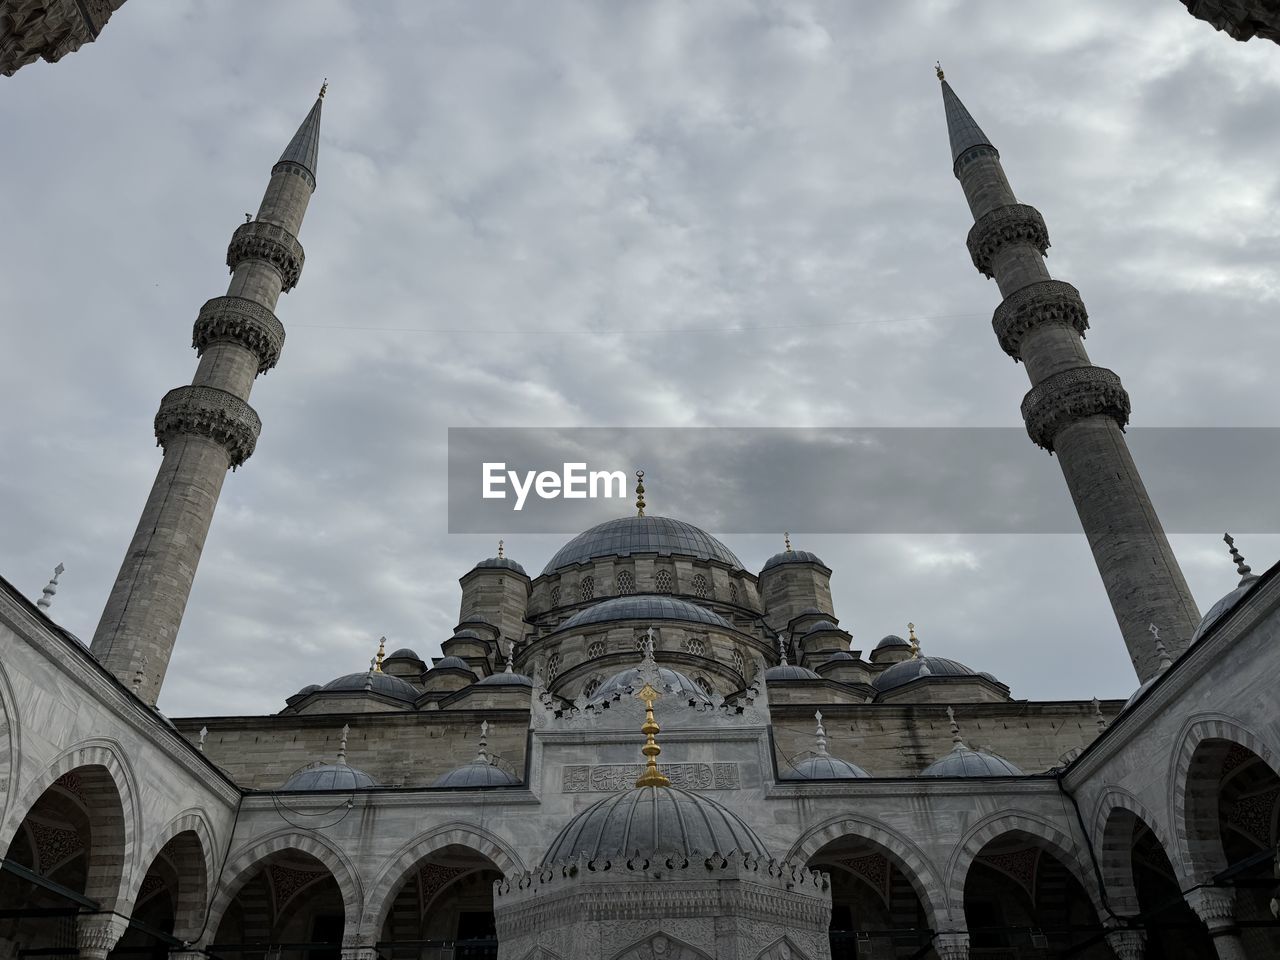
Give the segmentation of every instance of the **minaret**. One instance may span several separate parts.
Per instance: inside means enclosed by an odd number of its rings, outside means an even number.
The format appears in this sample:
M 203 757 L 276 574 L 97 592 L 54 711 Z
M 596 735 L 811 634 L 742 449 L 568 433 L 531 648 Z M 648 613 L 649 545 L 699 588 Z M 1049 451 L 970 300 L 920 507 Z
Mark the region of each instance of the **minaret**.
M 1129 451 L 1123 433 L 1130 411 L 1130 400 L 1115 372 L 1092 364 L 1081 342 L 1089 321 L 1078 291 L 1068 283 L 1052 279 L 1043 261 L 1050 242 L 1044 220 L 1036 208 L 1017 202 L 1001 165 L 998 152 L 937 69 L 941 86 L 955 172 L 975 220 L 966 242 L 974 265 L 985 276 L 995 279 L 1004 298 L 992 317 L 997 340 L 1008 355 L 1024 364 L 1032 386 L 1020 406 L 1029 436 L 1037 445 L 1057 456 L 1138 676 L 1145 681 L 1159 669 L 1149 641 L 1148 625 L 1158 623 L 1169 650 L 1175 657 L 1187 647 L 1199 621 L 1198 611 Z
M 286 332 L 273 312 L 278 296 L 296 286 L 305 257 L 297 236 L 314 186 L 324 88 L 274 168 L 256 217 L 250 217 L 233 232 L 226 259 L 232 275 L 226 295 L 205 302 L 194 324 L 193 345 L 200 360 L 192 384 L 168 391 L 154 420 L 157 443 L 165 449 L 161 466 L 91 644 L 91 652 L 122 681 L 129 684 L 139 670 L 144 675 L 135 692 L 149 704 L 158 697 L 226 471 L 242 465 L 253 452 L 262 424 L 247 402 L 255 378 L 277 364 Z

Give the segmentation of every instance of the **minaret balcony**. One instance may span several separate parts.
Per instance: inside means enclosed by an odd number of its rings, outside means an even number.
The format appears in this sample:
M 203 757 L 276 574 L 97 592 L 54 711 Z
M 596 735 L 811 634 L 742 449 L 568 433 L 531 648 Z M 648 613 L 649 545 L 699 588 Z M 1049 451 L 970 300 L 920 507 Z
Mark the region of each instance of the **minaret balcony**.
M 210 345 L 217 343 L 233 343 L 248 349 L 259 358 L 258 374 L 264 373 L 276 365 L 280 356 L 285 336 L 284 326 L 269 309 L 253 300 L 234 296 L 212 298 L 203 305 L 194 324 L 192 345 L 201 357 Z
M 974 265 L 987 278 L 994 278 L 993 261 L 997 253 L 1006 246 L 1017 243 L 1031 244 L 1043 257 L 1050 245 L 1047 227 L 1040 213 L 1034 207 L 1023 204 L 1010 204 L 993 210 L 978 219 L 969 231 L 966 242 Z
M 1022 341 L 1031 331 L 1043 325 L 1056 323 L 1072 327 L 1082 338 L 1089 326 L 1087 312 L 1077 289 L 1071 284 L 1058 280 L 1046 280 L 1024 285 L 1004 299 L 994 312 L 992 326 L 1002 349 L 1016 360 L 1021 360 Z
M 303 249 L 297 238 L 281 226 L 261 220 L 253 220 L 240 225 L 234 233 L 229 245 L 226 263 L 233 273 L 241 261 L 252 259 L 262 260 L 276 268 L 280 275 L 282 291 L 287 292 L 296 286 L 305 260 Z
M 1031 440 L 1051 454 L 1054 449 L 1054 439 L 1061 430 L 1071 424 L 1093 416 L 1110 416 L 1122 429 L 1127 425 L 1131 409 L 1129 396 L 1122 386 L 1119 376 L 1109 369 L 1093 366 L 1084 366 L 1066 370 L 1048 377 L 1034 386 L 1025 396 L 1020 408 Z
M 172 439 L 182 436 L 199 436 L 212 440 L 225 448 L 229 458 L 229 466 L 234 469 L 245 462 L 253 452 L 261 429 L 261 419 L 248 404 L 228 391 L 206 386 L 183 386 L 171 390 L 163 397 L 154 425 L 158 445 L 167 446 Z

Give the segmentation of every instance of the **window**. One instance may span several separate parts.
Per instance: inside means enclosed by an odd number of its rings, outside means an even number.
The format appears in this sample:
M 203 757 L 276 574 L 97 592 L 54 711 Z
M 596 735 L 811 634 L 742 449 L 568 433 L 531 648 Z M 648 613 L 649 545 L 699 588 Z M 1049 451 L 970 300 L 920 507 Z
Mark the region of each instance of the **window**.
M 739 650 L 735 649 L 731 656 L 731 663 L 734 670 L 745 678 L 745 664 L 743 656 Z
M 588 681 L 583 690 L 584 695 L 588 697 L 592 696 L 600 686 L 602 682 L 600 677 L 593 677 Z
M 657 593 L 671 593 L 673 586 L 672 573 L 667 570 L 659 570 L 655 577 L 655 589 Z
M 702 675 L 695 678 L 695 682 L 702 690 L 706 694 L 710 696 L 714 693 L 714 688 L 708 679 Z
M 551 588 L 550 595 L 550 605 L 553 607 L 559 606 L 561 593 L 559 585 L 556 585 Z
M 634 575 L 628 570 L 624 570 L 618 573 L 616 584 L 618 595 L 628 595 L 635 593 L 635 586 Z
M 739 603 L 739 592 L 737 583 L 731 581 L 729 591 L 729 601 L 735 604 Z
M 696 574 L 692 580 L 692 590 L 695 595 L 701 598 L 709 598 L 711 593 L 707 579 L 701 574 Z
M 594 641 L 588 645 L 587 652 L 589 658 L 596 658 L 604 656 L 606 648 L 604 641 Z
M 554 653 L 548 658 L 547 665 L 547 673 L 549 681 L 554 681 L 558 674 L 560 665 L 560 653 Z
M 591 576 L 585 576 L 580 583 L 580 598 L 583 602 L 594 598 L 594 578 Z
M 705 643 L 703 639 L 699 638 L 691 638 L 685 642 L 685 648 L 686 652 L 700 656 L 705 653 Z

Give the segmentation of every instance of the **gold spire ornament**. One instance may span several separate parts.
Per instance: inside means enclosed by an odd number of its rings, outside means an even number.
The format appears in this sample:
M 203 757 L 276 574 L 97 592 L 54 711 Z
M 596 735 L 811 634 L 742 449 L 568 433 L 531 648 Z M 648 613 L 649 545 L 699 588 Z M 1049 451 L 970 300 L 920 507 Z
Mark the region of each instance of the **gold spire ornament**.
M 498 543 L 497 559 L 504 559 L 504 540 L 500 539 Z
M 322 100 L 325 98 L 327 90 L 327 77 L 323 81 L 317 98 Z
M 375 659 L 375 672 L 382 672 L 382 664 L 385 658 L 385 649 L 386 639 L 384 635 L 379 641 L 379 647 Z
M 636 496 L 637 516 L 644 517 L 645 501 L 644 495 L 645 489 L 643 482 L 644 470 L 636 470 L 637 481 L 636 488 Z
M 909 642 L 912 650 L 911 659 L 919 659 L 921 654 L 921 649 L 920 642 L 916 635 L 914 623 L 908 623 L 909 638 Z
M 662 695 L 647 681 L 635 695 L 646 704 L 646 718 L 641 730 L 646 736 L 646 743 L 641 749 L 647 760 L 645 769 L 635 783 L 637 788 L 650 787 L 670 787 L 671 780 L 661 772 L 656 762 L 662 750 L 656 741 L 656 734 L 660 732 L 660 728 L 654 717 L 653 702 Z
M 935 62 L 935 67 L 937 78 L 941 81 L 945 80 L 945 76 L 942 67 L 941 69 L 940 61 Z

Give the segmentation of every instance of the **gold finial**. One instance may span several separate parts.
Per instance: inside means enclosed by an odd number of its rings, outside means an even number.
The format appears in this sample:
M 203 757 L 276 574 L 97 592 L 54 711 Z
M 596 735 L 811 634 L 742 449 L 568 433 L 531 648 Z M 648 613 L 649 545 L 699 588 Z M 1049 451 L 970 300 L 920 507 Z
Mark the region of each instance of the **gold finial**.
M 646 736 L 646 742 L 641 751 L 647 759 L 646 767 L 636 782 L 636 787 L 640 788 L 649 786 L 662 787 L 670 787 L 671 780 L 658 769 L 657 758 L 662 751 L 656 740 L 656 734 L 661 730 L 654 717 L 653 702 L 662 695 L 647 681 L 635 696 L 646 704 L 646 718 L 641 730 Z
M 379 643 L 379 647 L 375 659 L 375 672 L 382 672 L 382 664 L 385 657 L 385 648 L 386 640 L 385 636 L 380 638 Z
M 323 82 L 318 95 L 318 99 L 324 99 L 327 91 L 327 78 L 324 78 Z
M 914 623 L 908 623 L 909 637 L 909 641 L 912 651 L 912 659 L 919 659 L 921 650 L 919 640 L 916 635 Z
M 789 532 L 784 532 L 784 538 L 785 552 L 790 555 L 793 551 L 792 546 L 789 535 Z
M 941 81 L 945 80 L 945 76 L 942 68 L 939 61 L 935 63 L 935 67 L 937 78 Z
M 498 542 L 498 550 L 497 555 L 498 559 L 504 559 L 504 542 L 501 538 Z
M 644 470 L 636 470 L 637 481 L 636 488 L 636 496 L 637 516 L 641 517 L 645 516 L 644 510 L 645 508 L 645 497 L 644 499 L 645 488 L 643 482 Z

